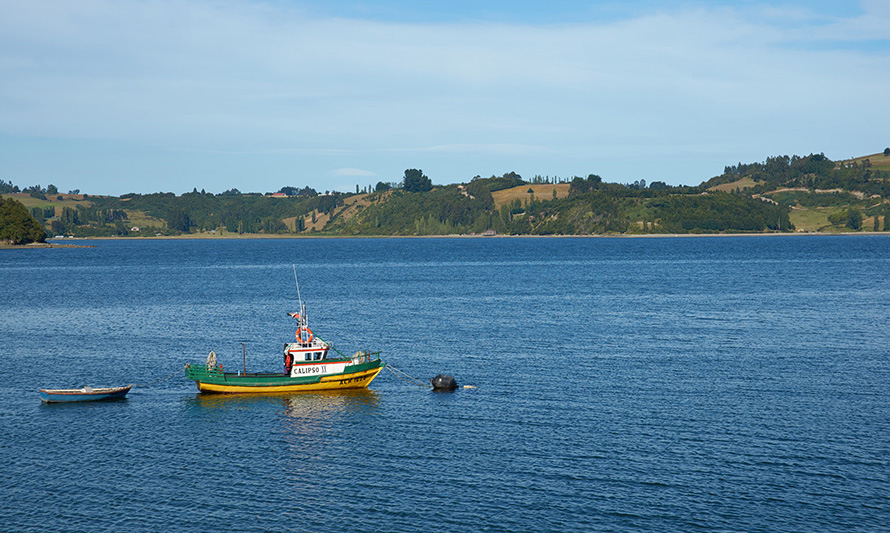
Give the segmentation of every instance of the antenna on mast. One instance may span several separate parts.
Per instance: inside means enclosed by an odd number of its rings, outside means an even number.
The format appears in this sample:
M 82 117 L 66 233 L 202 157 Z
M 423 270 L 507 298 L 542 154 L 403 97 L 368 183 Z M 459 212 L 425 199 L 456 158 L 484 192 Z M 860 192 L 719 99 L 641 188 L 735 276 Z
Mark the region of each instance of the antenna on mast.
M 305 315 L 305 310 L 303 305 L 298 282 L 297 275 L 295 267 L 295 264 L 292 264 L 293 268 L 294 275 L 296 288 L 298 293 L 298 297 L 300 310 L 299 310 L 301 318 Z

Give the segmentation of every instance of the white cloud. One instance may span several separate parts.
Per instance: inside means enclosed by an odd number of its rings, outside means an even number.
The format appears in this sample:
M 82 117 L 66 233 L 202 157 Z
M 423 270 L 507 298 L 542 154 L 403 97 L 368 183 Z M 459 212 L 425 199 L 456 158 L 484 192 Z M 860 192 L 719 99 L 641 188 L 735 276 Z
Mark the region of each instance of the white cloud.
M 863 16 L 835 20 L 803 9 L 686 7 L 613 22 L 554 25 L 462 23 L 413 24 L 312 17 L 279 3 L 86 0 L 82 2 L 5 2 L 0 8 L 0 133 L 13 137 L 75 138 L 97 143 L 109 140 L 196 154 L 238 154 L 249 157 L 290 157 L 310 175 L 323 175 L 336 165 L 390 169 L 356 176 L 376 176 L 421 163 L 402 161 L 405 153 L 434 158 L 429 164 L 453 175 L 476 175 L 474 168 L 525 162 L 545 174 L 626 172 L 628 158 L 614 155 L 637 151 L 637 175 L 672 165 L 663 155 L 646 160 L 646 154 L 677 154 L 674 178 L 689 172 L 696 153 L 710 165 L 790 152 L 826 151 L 830 158 L 876 148 L 869 143 L 886 143 L 882 125 L 890 118 L 885 94 L 890 82 L 890 58 L 885 48 L 857 49 L 864 42 L 889 39 L 890 15 L 885 2 L 862 2 Z
M 521 155 L 540 154 L 555 151 L 549 148 L 540 146 L 516 144 L 451 144 L 449 145 L 438 145 L 420 149 L 415 151 L 425 151 L 432 152 L 453 153 L 457 154 L 462 153 L 493 154 L 502 155 Z M 413 151 L 407 149 L 403 151 Z
M 377 174 L 371 171 L 361 169 L 353 168 L 339 168 L 331 171 L 331 175 L 339 177 L 377 177 Z

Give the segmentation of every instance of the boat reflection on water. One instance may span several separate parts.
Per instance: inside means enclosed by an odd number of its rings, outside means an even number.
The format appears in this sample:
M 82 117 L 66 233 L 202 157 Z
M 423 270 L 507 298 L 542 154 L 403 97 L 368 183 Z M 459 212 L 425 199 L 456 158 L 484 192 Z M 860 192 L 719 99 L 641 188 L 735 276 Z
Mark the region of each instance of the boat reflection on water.
M 375 411 L 379 402 L 379 393 L 369 389 L 342 389 L 299 393 L 261 394 L 230 394 L 218 395 L 198 394 L 188 400 L 189 406 L 202 409 L 234 411 L 244 410 L 253 412 L 252 417 L 261 412 L 274 409 L 289 434 L 300 435 L 312 434 L 336 424 L 341 420 L 357 417 L 361 418 Z
M 346 390 L 322 391 L 317 393 L 293 395 L 284 399 L 285 405 L 283 423 L 287 428 L 289 433 L 300 435 L 311 434 L 335 424 L 339 421 L 355 417 L 362 418 L 376 410 L 379 402 L 379 394 L 375 391 L 367 389 Z

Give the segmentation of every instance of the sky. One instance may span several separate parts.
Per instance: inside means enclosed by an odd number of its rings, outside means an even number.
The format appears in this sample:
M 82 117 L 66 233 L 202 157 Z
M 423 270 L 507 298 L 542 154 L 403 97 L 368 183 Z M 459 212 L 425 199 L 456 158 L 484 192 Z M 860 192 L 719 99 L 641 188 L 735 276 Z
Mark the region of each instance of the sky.
M 843 2 L 790 0 L 784 3 L 748 1 L 496 1 L 146 0 L 0 0 L 0 178 L 23 187 L 38 184 L 95 194 L 209 191 L 274 192 L 285 186 L 344 191 L 402 179 L 406 168 L 420 168 L 436 184 L 458 183 L 513 171 L 529 179 L 536 175 L 564 178 L 596 174 L 611 182 L 657 181 L 694 186 L 722 172 L 725 165 L 763 161 L 769 156 L 820 153 L 836 160 L 879 152 L 890 145 L 890 1 Z

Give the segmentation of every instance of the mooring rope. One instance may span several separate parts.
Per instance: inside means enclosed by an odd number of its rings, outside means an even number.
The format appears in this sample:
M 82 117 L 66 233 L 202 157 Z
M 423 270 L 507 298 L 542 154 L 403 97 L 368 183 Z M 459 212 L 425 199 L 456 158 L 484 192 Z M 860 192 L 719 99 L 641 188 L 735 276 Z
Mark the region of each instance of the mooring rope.
M 391 371 L 395 376 L 419 386 L 424 387 L 431 387 L 431 384 L 426 384 L 420 381 L 406 373 L 392 366 L 391 364 L 387 363 L 385 367 Z M 333 344 L 326 341 L 316 334 L 316 338 L 317 338 L 329 346 L 329 348 L 344 358 L 350 357 L 339 351 Z
M 135 384 L 134 387 L 146 387 L 158 384 L 162 382 L 170 379 L 179 374 L 184 372 L 184 368 L 179 370 L 168 376 L 160 380 L 148 383 L 142 384 Z
M 333 344 L 326 341 L 322 338 L 320 336 L 316 335 L 317 338 L 329 346 L 331 350 L 333 350 L 344 358 L 350 357 L 341 352 L 335 348 Z
M 392 364 L 387 364 L 386 368 L 390 370 L 395 376 L 405 380 L 411 382 L 416 385 L 425 387 L 429 387 L 432 385 L 425 384 L 417 380 L 411 376 L 404 372 L 396 368 L 392 367 Z

